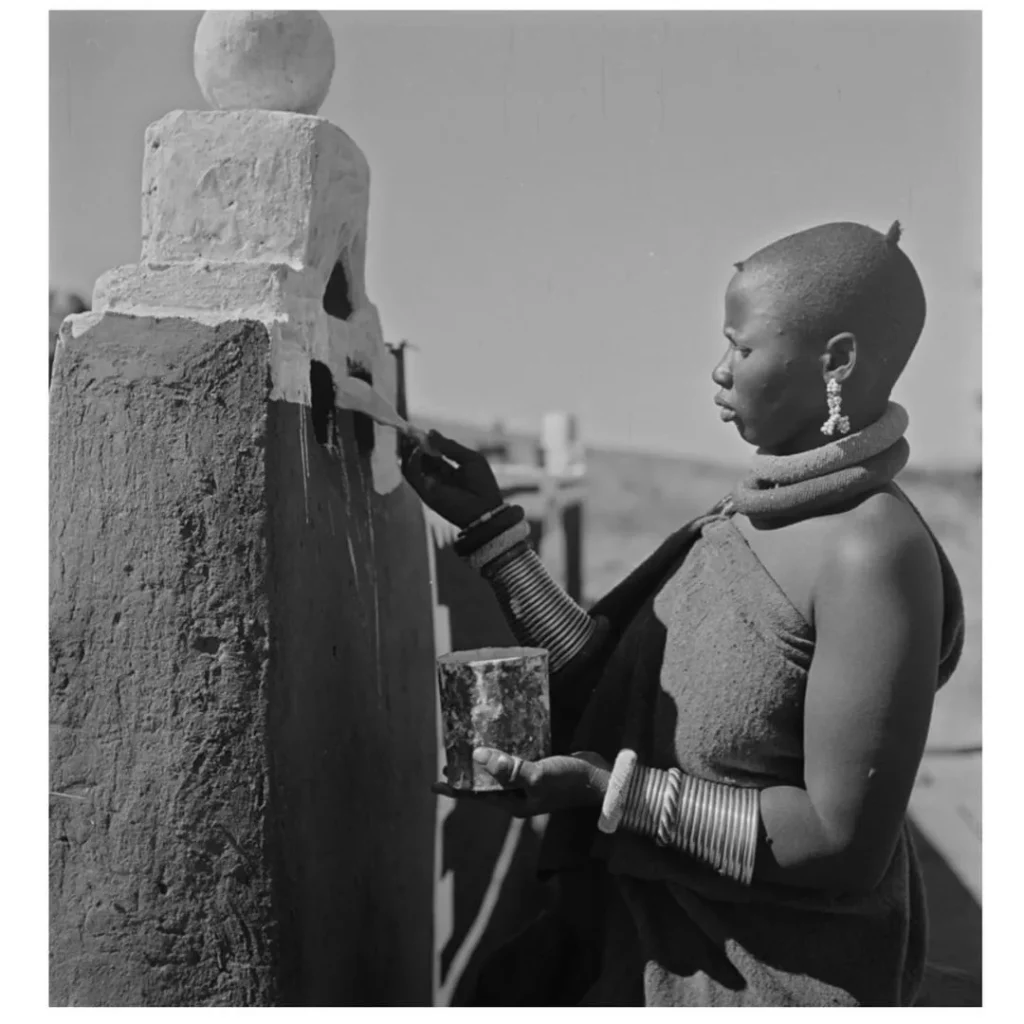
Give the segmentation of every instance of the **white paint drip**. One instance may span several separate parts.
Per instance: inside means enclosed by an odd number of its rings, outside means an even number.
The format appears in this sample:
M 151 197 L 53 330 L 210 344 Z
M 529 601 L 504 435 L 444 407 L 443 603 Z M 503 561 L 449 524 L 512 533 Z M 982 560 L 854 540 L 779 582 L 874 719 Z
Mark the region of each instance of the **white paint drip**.
M 374 589 L 374 622 L 376 686 L 379 700 L 383 700 L 380 663 L 380 632 L 376 577 L 374 572 L 372 582 Z M 365 616 L 367 612 L 367 606 L 359 582 L 359 572 L 358 565 L 350 531 L 346 531 L 345 536 L 350 562 L 353 573 L 353 580 L 357 599 Z
M 367 506 L 367 528 L 366 541 L 372 546 L 373 541 L 372 532 L 372 524 L 371 489 L 368 485 L 364 468 L 364 459 L 359 455 L 357 450 L 356 467 L 362 494 L 364 496 Z M 358 519 L 354 518 L 352 523 L 359 523 Z
M 345 506 L 347 510 L 350 506 L 352 494 L 350 482 L 347 470 L 347 461 L 345 456 L 344 443 L 344 438 L 337 449 L 343 477 L 344 481 L 345 495 Z
M 306 525 L 310 525 L 310 518 L 308 492 L 309 464 L 306 430 L 306 423 L 305 406 L 300 406 L 298 421 L 300 455 L 303 483 L 304 501 Z
M 344 481 L 345 493 L 346 499 L 350 498 L 351 490 L 347 472 L 347 464 L 344 449 L 344 441 L 338 446 L 338 455 Z M 348 503 L 346 500 L 346 507 Z
M 364 494 L 367 495 L 367 502 L 369 507 L 369 498 L 363 466 L 363 462 L 362 458 L 359 458 L 357 453 L 357 461 L 356 465 L 361 487 Z
M 381 656 L 379 606 L 379 586 L 376 569 L 375 540 L 372 518 L 373 517 L 372 496 L 367 494 L 367 520 L 370 542 L 371 581 L 373 592 L 376 680 L 379 699 L 383 699 L 383 689 L 381 665 Z
M 354 581 L 358 597 L 359 595 L 358 570 L 354 549 L 352 543 L 351 535 L 346 532 L 346 537 L 347 545 L 354 576 Z
M 383 674 L 381 668 L 381 641 L 379 611 L 378 588 L 375 575 L 374 576 L 374 606 L 375 628 L 375 658 L 377 681 L 378 696 L 383 700 Z

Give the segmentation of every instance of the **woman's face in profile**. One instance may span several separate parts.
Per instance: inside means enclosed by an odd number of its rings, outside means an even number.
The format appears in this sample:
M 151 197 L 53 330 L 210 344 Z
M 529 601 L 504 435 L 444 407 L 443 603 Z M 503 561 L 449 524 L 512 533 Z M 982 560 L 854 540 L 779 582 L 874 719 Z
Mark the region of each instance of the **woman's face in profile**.
M 754 273 L 740 271 L 732 278 L 726 291 L 724 331 L 729 347 L 713 371 L 712 380 L 720 389 L 715 398 L 724 421 L 734 423 L 743 440 L 769 452 L 783 454 L 813 446 L 814 434 L 828 415 L 825 386 L 820 359 L 808 346 L 801 344 L 784 328 L 777 288 Z

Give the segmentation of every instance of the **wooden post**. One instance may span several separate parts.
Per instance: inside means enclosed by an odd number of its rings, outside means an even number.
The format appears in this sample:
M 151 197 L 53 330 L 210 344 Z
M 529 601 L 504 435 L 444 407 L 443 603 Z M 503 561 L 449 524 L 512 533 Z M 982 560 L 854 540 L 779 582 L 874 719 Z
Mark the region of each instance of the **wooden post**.
M 562 511 L 562 524 L 565 541 L 565 590 L 580 605 L 583 601 L 583 574 L 582 559 L 584 516 L 583 501 L 579 500 L 566 505 Z
M 408 405 L 406 385 L 406 373 L 405 350 L 410 347 L 409 341 L 403 340 L 395 345 L 388 344 L 387 347 L 395 359 L 396 375 L 396 398 L 395 409 L 401 415 L 408 420 Z
M 567 489 L 583 480 L 585 473 L 584 456 L 576 417 L 566 412 L 555 411 L 546 414 L 543 421 L 541 446 L 544 453 L 544 465 L 547 472 L 554 477 L 558 489 Z M 559 501 L 564 542 L 564 585 L 568 593 L 578 602 L 582 601 L 582 544 L 583 516 L 582 497 L 575 495 L 565 501 Z

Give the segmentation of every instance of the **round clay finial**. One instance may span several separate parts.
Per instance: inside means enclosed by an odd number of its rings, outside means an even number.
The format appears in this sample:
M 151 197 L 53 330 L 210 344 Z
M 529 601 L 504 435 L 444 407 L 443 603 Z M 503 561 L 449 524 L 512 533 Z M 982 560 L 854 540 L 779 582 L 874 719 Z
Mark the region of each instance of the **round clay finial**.
M 194 72 L 203 95 L 212 107 L 223 110 L 244 109 L 267 109 L 315 115 L 327 95 L 335 65 L 334 43 L 330 29 L 321 13 L 297 11 L 206 11 L 199 22 L 194 42 Z

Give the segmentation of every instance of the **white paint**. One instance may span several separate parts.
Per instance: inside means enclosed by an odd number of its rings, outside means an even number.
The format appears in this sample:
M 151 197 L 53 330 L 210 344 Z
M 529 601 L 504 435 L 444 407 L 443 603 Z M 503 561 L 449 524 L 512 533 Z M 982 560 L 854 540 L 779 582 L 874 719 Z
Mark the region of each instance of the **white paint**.
M 346 538 L 353 574 L 354 585 L 358 596 L 359 594 L 359 583 L 357 562 L 350 533 L 346 533 Z
M 365 298 L 364 256 L 369 198 L 369 166 L 361 150 L 344 131 L 323 118 L 272 111 L 191 111 L 175 110 L 149 126 L 145 134 L 142 193 L 142 263 L 187 262 L 198 258 L 219 261 L 254 261 L 287 264 L 299 271 L 316 268 L 326 281 L 340 252 L 347 250 L 354 307 Z
M 66 333 L 71 339 L 77 339 L 93 329 L 103 318 L 103 314 L 91 311 L 85 313 L 69 315 L 61 322 L 58 345 Z
M 325 20 L 318 12 L 288 11 L 236 11 L 206 11 L 197 28 L 194 45 L 193 64 L 196 78 L 204 97 L 214 107 L 221 109 L 260 108 L 315 113 L 327 95 L 335 65 L 333 37 Z
M 303 483 L 305 517 L 306 525 L 310 526 L 309 498 L 308 494 L 309 462 L 307 444 L 307 422 L 301 417 L 298 421 L 298 428 L 300 455 Z
M 375 444 L 371 459 L 371 466 L 375 487 L 379 493 L 389 493 L 400 485 L 403 480 L 397 456 L 397 431 L 393 428 L 375 424 Z M 380 349 L 373 352 L 373 374 L 374 390 L 388 398 L 392 405 L 397 401 L 397 368 L 394 356 L 383 344 Z M 344 406 L 344 397 L 339 394 L 338 406 Z M 381 336 L 378 324 L 377 337 Z
M 142 253 L 140 264 L 111 269 L 96 282 L 93 295 L 94 318 L 109 312 L 151 317 L 182 317 L 209 325 L 243 319 L 263 322 L 270 336 L 270 399 L 310 405 L 309 361 L 323 361 L 337 382 L 346 378 L 351 360 L 371 372 L 375 387 L 392 405 L 397 401 L 395 360 L 384 344 L 379 314 L 365 292 L 365 253 L 370 172 L 363 153 L 345 133 L 322 118 L 267 110 L 235 111 L 174 111 L 148 127 L 143 168 Z M 374 491 L 389 494 L 401 484 L 394 428 L 377 426 L 371 466 Z M 345 321 L 329 316 L 323 310 L 323 293 L 336 261 L 345 267 L 353 312 Z
M 381 665 L 381 634 L 379 610 L 379 583 L 376 571 L 376 561 L 375 536 L 373 526 L 373 509 L 367 505 L 367 520 L 370 545 L 371 581 L 373 592 L 374 630 L 375 656 L 375 667 L 378 696 L 382 702 L 384 698 Z
M 346 498 L 351 494 L 351 487 L 350 480 L 347 469 L 347 462 L 345 457 L 344 448 L 339 448 L 338 453 L 338 457 L 344 482 L 344 491 Z M 346 502 L 346 510 L 347 516 L 350 512 L 350 503 Z M 349 542 L 351 547 L 351 539 Z

